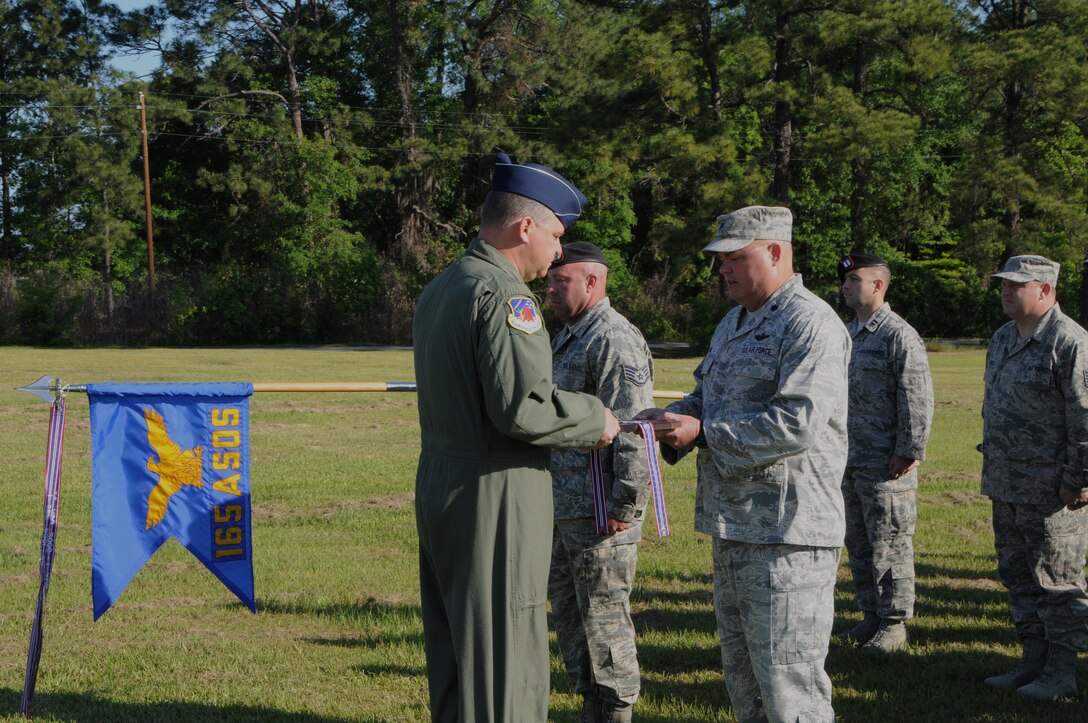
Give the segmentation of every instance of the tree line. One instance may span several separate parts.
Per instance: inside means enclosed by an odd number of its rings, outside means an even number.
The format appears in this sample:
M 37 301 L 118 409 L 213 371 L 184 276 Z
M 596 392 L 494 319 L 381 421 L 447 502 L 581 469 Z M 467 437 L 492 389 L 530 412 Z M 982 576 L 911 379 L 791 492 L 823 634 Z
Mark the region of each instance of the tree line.
M 0 344 L 179 344 L 405 342 L 418 292 L 472 239 L 496 151 L 558 168 L 588 195 L 590 207 L 569 236 L 601 245 L 611 260 L 610 296 L 652 341 L 705 341 L 724 308 L 721 290 L 701 250 L 719 214 L 750 204 L 788 205 L 794 212 L 796 257 L 807 284 L 830 301 L 837 295 L 836 260 L 852 250 L 881 254 L 893 265 L 892 304 L 926 336 L 988 336 L 1003 318 L 988 276 L 1011 254 L 1040 253 L 1063 263 L 1058 297 L 1069 313 L 1088 312 L 1080 297 L 1088 234 L 1088 2 L 1070 0 L 161 0 L 129 12 L 103 0 L 0 0 Z M 139 94 L 146 106 L 155 288 L 151 291 Z M 147 78 L 116 71 L 109 59 L 123 53 L 152 53 L 158 64 Z

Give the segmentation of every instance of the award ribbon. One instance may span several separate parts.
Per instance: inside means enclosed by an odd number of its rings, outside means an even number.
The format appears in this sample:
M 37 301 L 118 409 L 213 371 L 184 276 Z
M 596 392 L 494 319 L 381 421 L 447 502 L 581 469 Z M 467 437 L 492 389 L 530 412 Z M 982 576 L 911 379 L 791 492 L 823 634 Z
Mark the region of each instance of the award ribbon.
M 58 524 L 66 410 L 64 398 L 58 395 L 52 403 L 47 446 L 44 491 L 43 531 L 41 540 L 40 575 L 40 584 L 35 613 L 32 624 L 25 679 L 20 708 L 23 717 L 29 717 L 40 660 L 42 640 L 42 621 L 45 601 L 49 588 L 55 552 L 55 544 Z
M 641 431 L 644 439 L 651 486 L 651 493 L 659 537 L 664 537 L 670 534 L 663 484 L 656 449 L 656 438 L 652 422 L 644 419 L 621 424 L 637 424 Z M 599 536 L 608 532 L 608 520 L 601 450 L 591 450 L 589 457 L 590 473 L 596 531 Z

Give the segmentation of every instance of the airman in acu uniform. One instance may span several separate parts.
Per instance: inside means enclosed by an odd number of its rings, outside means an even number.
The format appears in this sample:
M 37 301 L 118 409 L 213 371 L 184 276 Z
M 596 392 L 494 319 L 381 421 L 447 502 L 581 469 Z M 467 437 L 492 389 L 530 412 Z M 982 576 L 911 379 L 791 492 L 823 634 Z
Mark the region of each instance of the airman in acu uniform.
M 608 528 L 605 535 L 597 535 L 587 452 L 574 449 L 553 449 L 551 464 L 556 517 L 549 590 L 558 641 L 574 691 L 584 696 L 583 723 L 619 723 L 630 720 L 641 688 L 629 599 L 637 565 L 637 548 L 651 487 L 644 442 L 638 434 L 624 431 L 602 457 Z M 562 389 L 592 393 L 625 420 L 653 404 L 653 364 L 647 344 L 638 329 L 612 307 L 606 294 L 608 262 L 599 248 L 585 241 L 565 245 L 563 258 L 553 264 L 549 273 L 549 303 L 565 325 L 552 343 L 554 381 Z
M 1075 664 L 1078 651 L 1088 650 L 1088 592 L 1083 568 L 1088 547 L 1088 401 L 1088 333 L 1060 310 L 1055 297 L 1059 265 L 1041 256 L 1011 257 L 1002 271 L 991 276 L 1002 280 L 1001 304 L 1010 321 L 996 331 L 989 344 L 985 369 L 982 493 L 992 499 L 994 537 L 1000 578 L 1008 590 L 1013 622 L 1024 651 L 1019 662 L 1011 671 L 984 679 L 986 684 L 1044 701 L 1076 696 Z
M 663 457 L 669 463 L 698 446 L 695 528 L 713 538 L 714 601 L 727 689 L 738 720 L 832 722 L 831 682 L 824 669 L 834 615 L 834 586 L 844 533 L 844 514 L 840 484 L 847 456 L 847 363 L 851 345 L 846 329 L 830 307 L 804 287 L 800 276 L 792 272 L 791 213 L 787 208 L 749 207 L 719 217 L 717 234 L 704 251 L 716 254 L 731 299 L 739 303 L 718 324 L 707 355 L 696 371 L 694 392 L 663 410 L 646 410 L 639 415 L 676 421 L 678 429 L 661 435 Z
M 884 301 L 892 277 L 886 261 L 877 255 L 859 253 L 846 256 L 838 264 L 843 299 L 858 314 L 847 327 L 853 341 L 849 370 L 849 455 L 842 485 L 846 514 L 846 546 L 863 621 L 839 636 L 874 651 L 890 652 L 909 644 L 906 622 L 913 617 L 915 596 L 913 537 L 917 515 L 918 464 L 924 458 L 934 407 L 933 391 L 925 345 L 918 333 Z

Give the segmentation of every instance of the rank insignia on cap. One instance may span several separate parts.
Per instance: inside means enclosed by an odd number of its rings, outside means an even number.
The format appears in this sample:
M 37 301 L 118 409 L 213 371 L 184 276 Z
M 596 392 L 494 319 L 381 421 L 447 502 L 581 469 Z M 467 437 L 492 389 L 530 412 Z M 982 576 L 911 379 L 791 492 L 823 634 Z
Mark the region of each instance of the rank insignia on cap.
M 513 296 L 507 300 L 512 313 L 507 316 L 507 322 L 510 327 L 527 334 L 531 334 L 541 329 L 543 325 L 540 315 L 532 299 L 525 296 Z
M 622 367 L 624 376 L 626 379 L 639 386 L 644 385 L 650 378 L 650 370 L 648 365 L 644 365 L 640 368 L 638 368 L 624 364 Z

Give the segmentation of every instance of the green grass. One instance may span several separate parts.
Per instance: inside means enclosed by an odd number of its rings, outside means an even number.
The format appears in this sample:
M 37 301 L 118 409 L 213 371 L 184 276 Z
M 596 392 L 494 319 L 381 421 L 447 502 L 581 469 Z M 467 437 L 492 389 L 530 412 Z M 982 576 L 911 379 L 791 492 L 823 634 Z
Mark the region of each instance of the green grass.
M 413 394 L 261 394 L 251 400 L 254 559 L 258 612 L 251 615 L 180 546 L 169 542 L 140 572 L 113 609 L 93 624 L 90 596 L 90 462 L 86 398 L 74 395 L 70 401 L 58 552 L 45 621 L 45 641 L 34 713 L 43 721 L 420 721 L 428 717 L 411 500 L 418 434 Z M 835 707 L 841 721 L 989 721 L 1084 720 L 1078 703 L 1034 704 L 985 688 L 980 679 L 1009 667 L 1016 650 L 1004 592 L 996 577 L 987 500 L 978 494 L 982 349 L 932 354 L 938 408 L 929 458 L 923 467 L 917 537 L 918 603 L 911 650 L 882 658 L 834 643 L 827 664 L 835 686 Z M 36 591 L 47 405 L 12 389 L 47 373 L 73 383 L 109 381 L 385 381 L 413 379 L 409 352 L 287 350 L 54 350 L 0 348 L 0 686 L 0 719 L 16 719 Z M 640 721 L 734 721 L 722 680 L 710 590 L 710 545 L 691 529 L 695 468 L 691 458 L 664 470 L 673 535 L 663 540 L 647 529 L 633 601 L 643 673 L 643 696 L 635 713 Z M 575 722 L 581 702 L 571 694 L 553 638 L 551 720 Z M 687 390 L 697 359 L 658 360 L 656 388 Z M 836 630 L 858 621 L 845 562 L 840 571 Z

